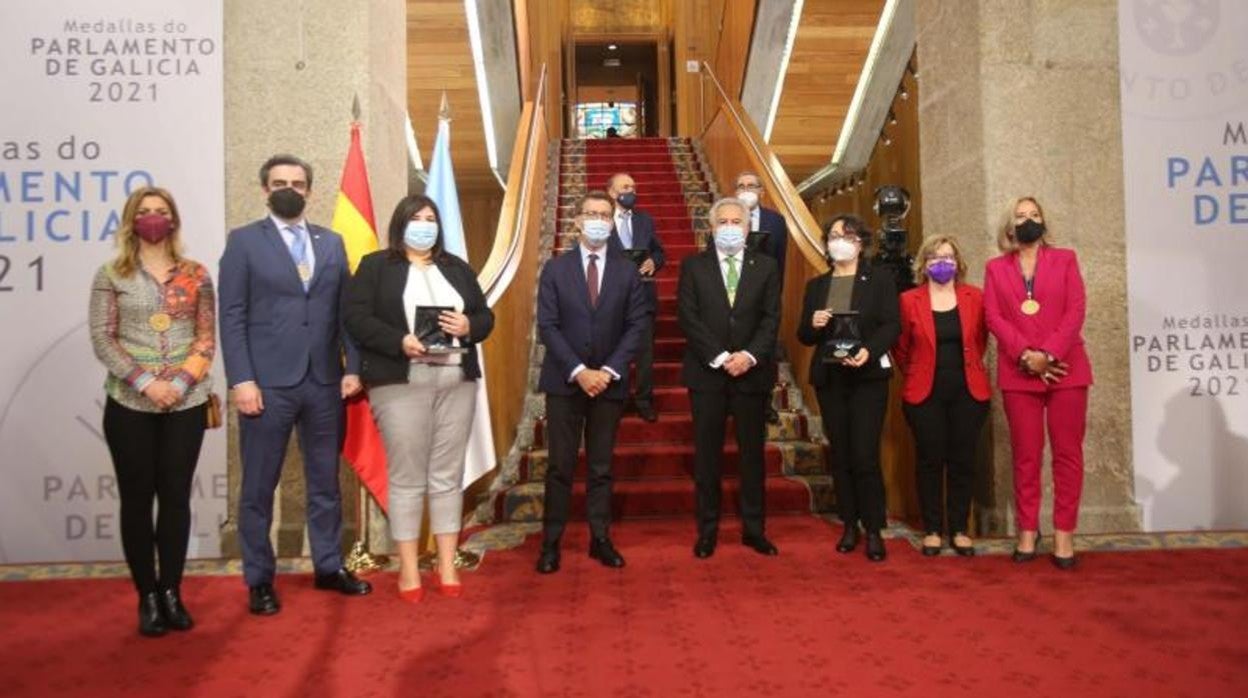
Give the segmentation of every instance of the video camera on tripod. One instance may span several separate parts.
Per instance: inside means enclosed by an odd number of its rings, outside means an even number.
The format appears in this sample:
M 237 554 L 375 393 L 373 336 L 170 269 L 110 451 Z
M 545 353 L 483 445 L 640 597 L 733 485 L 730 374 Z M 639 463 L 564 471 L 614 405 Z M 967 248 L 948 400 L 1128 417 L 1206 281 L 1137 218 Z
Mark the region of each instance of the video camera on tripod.
M 876 265 L 890 268 L 894 273 L 899 293 L 915 286 L 912 269 L 913 259 L 907 250 L 908 232 L 902 223 L 910 208 L 910 197 L 907 190 L 898 185 L 885 185 L 876 189 L 873 210 L 881 221 L 879 253 L 875 261 Z

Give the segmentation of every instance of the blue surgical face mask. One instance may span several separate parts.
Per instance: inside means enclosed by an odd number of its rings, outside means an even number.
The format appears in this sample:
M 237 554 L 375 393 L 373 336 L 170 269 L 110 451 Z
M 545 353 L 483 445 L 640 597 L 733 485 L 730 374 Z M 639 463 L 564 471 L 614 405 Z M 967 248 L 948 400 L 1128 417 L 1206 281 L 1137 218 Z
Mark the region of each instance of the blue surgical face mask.
M 438 232 L 438 224 L 433 221 L 416 220 L 408 222 L 405 229 L 404 240 L 406 245 L 416 251 L 421 252 L 427 251 L 433 248 L 437 240 Z
M 582 224 L 582 228 L 583 234 L 587 242 L 593 247 L 597 247 L 606 242 L 610 235 L 613 225 L 611 221 L 599 219 L 586 219 Z
M 723 253 L 729 255 L 734 255 L 743 249 L 745 241 L 745 234 L 743 226 L 731 225 L 721 225 L 715 229 L 714 236 L 715 244 L 718 250 Z

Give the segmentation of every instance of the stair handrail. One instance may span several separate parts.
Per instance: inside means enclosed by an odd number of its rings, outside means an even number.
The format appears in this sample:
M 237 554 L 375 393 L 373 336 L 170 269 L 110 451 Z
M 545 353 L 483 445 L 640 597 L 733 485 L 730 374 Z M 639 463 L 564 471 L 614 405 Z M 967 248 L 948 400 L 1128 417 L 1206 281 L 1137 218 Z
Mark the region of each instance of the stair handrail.
M 494 306 L 507 290 L 522 260 L 529 209 L 533 201 L 533 184 L 538 174 L 538 168 L 545 168 L 544 153 L 534 146 L 538 142 L 539 128 L 546 132 L 545 105 L 545 92 L 547 88 L 547 66 L 543 63 L 532 100 L 524 102 L 517 130 L 524 135 L 515 142 L 498 224 L 490 254 L 477 277 L 490 307 Z
M 738 100 L 728 95 L 709 64 L 705 60 L 701 64 L 701 72 L 711 82 L 719 96 L 722 111 L 736 132 L 740 141 L 746 146 L 747 152 L 766 188 L 786 219 L 792 239 L 808 263 L 821 273 L 828 269 L 820 227 L 786 173 L 782 165 L 763 138 L 757 127 L 749 117 L 744 114 L 744 108 Z M 708 130 L 713 120 L 707 124 Z

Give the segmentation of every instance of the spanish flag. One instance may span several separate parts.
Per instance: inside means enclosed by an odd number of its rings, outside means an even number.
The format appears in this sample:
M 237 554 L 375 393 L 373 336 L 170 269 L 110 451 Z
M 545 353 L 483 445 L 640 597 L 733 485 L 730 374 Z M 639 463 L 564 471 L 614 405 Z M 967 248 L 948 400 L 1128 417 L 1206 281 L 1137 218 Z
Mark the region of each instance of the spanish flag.
M 363 256 L 379 248 L 369 183 L 360 138 L 360 126 L 357 121 L 351 125 L 351 140 L 342 175 L 331 226 L 343 239 L 351 271 L 354 272 Z M 367 397 L 362 395 L 347 402 L 346 409 L 346 431 L 342 455 L 354 469 L 362 482 L 384 511 L 387 506 L 387 483 L 386 460 L 382 439 L 374 421 Z

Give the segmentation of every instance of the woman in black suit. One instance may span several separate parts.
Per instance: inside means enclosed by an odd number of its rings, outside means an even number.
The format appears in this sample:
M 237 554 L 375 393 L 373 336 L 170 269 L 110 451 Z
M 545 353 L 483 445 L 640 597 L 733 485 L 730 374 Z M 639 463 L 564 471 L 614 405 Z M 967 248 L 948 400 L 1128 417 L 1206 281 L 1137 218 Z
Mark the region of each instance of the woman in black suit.
M 833 269 L 807 282 L 798 337 L 803 344 L 817 346 L 810 365 L 809 380 L 816 389 L 824 430 L 832 445 L 832 470 L 839 514 L 846 528 L 836 550 L 845 554 L 854 551 L 859 541 L 859 522 L 866 531 L 866 556 L 873 561 L 883 561 L 886 554 L 881 533 L 886 524 L 884 484 L 879 462 L 879 448 L 887 402 L 891 366 L 887 354 L 900 332 L 898 299 L 894 280 L 888 270 L 873 268 L 861 255 L 870 242 L 870 232 L 861 220 L 851 215 L 838 215 L 825 232 L 825 248 Z M 834 337 L 858 337 L 839 348 L 828 343 Z M 856 333 L 846 327 L 855 324 Z
M 463 592 L 454 563 L 462 517 L 464 460 L 475 408 L 476 380 L 481 376 L 476 348 L 491 332 L 494 320 L 472 268 L 462 259 L 444 251 L 438 208 L 428 197 L 415 195 L 399 201 L 388 227 L 388 249 L 364 256 L 351 282 L 344 322 L 361 355 L 361 373 L 386 450 L 388 478 L 388 516 L 400 557 L 399 594 L 405 600 L 418 603 L 424 596 L 417 564 L 423 513 L 427 497 L 430 523 L 438 551 L 438 574 L 433 577 L 433 586 L 447 596 L 459 596 Z M 438 346 L 424 329 L 418 308 L 440 309 L 435 323 L 450 343 Z

